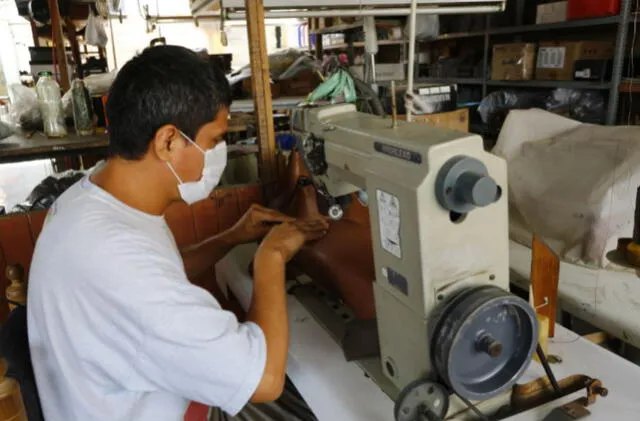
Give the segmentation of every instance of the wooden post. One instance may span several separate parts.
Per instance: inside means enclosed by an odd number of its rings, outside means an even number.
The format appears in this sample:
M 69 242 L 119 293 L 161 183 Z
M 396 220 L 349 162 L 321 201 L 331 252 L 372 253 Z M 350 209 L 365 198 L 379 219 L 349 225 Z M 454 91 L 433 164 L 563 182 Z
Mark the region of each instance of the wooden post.
M 70 43 L 74 60 L 75 61 L 76 77 L 83 78 L 83 73 L 81 56 L 77 36 L 75 25 L 70 17 L 65 17 L 64 20 L 68 39 Z
M 254 100 L 254 110 L 256 117 L 260 150 L 259 154 L 260 160 L 260 176 L 263 184 L 269 184 L 276 181 L 277 171 L 276 149 L 274 128 L 269 66 L 266 45 L 264 19 L 264 7 L 263 0 L 245 0 L 247 28 L 251 66 L 252 82 L 252 89 Z
M 7 364 L 4 359 L 0 359 L 0 420 L 24 421 L 28 420 L 23 402 L 19 384 L 16 380 L 5 376 L 7 371 Z M 6 298 L 24 305 L 26 301 L 26 285 L 24 279 L 24 271 L 20 265 L 12 265 L 7 267 L 6 275 L 11 284 L 6 291 Z M 10 304 L 9 307 L 12 310 L 17 306 Z
M 548 336 L 553 338 L 555 331 L 557 300 L 558 296 L 559 270 L 559 259 L 547 246 L 534 235 L 532 242 L 532 252 L 531 283 L 533 291 L 533 304 L 536 309 L 536 313 L 547 316 L 549 320 L 549 329 Z
M 58 0 L 49 0 L 53 38 L 56 50 L 56 60 L 59 70 L 60 84 L 64 92 L 70 90 L 70 81 L 68 71 L 68 67 L 65 49 L 63 32 L 62 31 L 62 21 L 59 9 Z
M 34 47 L 39 47 L 41 46 L 40 39 L 37 32 L 37 28 L 34 20 L 30 19 L 30 23 L 32 34 L 33 39 L 34 43 Z

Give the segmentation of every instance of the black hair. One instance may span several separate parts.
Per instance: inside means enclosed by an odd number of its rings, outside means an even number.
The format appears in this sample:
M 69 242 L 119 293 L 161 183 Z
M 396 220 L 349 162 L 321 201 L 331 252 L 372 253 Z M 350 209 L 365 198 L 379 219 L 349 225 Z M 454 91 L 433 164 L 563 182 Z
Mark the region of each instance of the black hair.
M 191 138 L 195 140 L 198 130 L 204 125 L 215 119 L 220 109 L 229 107 L 231 103 L 231 91 L 227 80 L 222 70 L 194 52 L 184 47 L 163 45 L 148 48 L 125 64 L 119 72 L 110 89 L 106 109 L 110 135 L 109 154 L 131 160 L 139 159 L 147 152 L 150 142 L 159 128 L 167 124 L 173 124 Z

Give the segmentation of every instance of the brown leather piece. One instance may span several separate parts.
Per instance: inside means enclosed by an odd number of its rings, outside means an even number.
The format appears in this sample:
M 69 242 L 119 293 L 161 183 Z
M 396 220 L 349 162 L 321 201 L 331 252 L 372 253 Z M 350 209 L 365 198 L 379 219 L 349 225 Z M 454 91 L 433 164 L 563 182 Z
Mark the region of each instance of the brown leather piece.
M 189 245 L 196 243 L 196 236 L 192 208 L 183 202 L 176 202 L 170 206 L 165 214 L 165 219 L 174 236 L 178 248 L 181 249 Z
M 35 245 L 32 237 L 29 219 L 26 214 L 21 213 L 0 217 L 0 291 L 3 295 L 9 285 L 9 281 L 6 276 L 5 269 L 8 265 L 13 265 L 17 264 L 21 265 L 25 272 L 25 279 L 27 279 L 31 260 Z M 0 320 L 4 321 L 8 313 L 8 308 L 6 304 L 0 304 Z
M 297 254 L 292 263 L 316 282 L 325 288 L 336 293 L 354 313 L 356 318 L 364 320 L 376 318 L 373 293 L 373 282 L 375 275 L 370 224 L 368 209 L 359 202 L 354 193 L 352 203 L 346 208 L 344 217 L 339 221 L 331 222 L 330 228 L 326 236 L 316 242 L 307 245 Z M 314 186 L 296 187 L 299 178 L 308 175 L 297 152 L 291 154 L 286 178 L 281 185 L 281 192 L 271 205 L 275 205 L 286 214 L 302 219 L 318 217 L 321 209 Z

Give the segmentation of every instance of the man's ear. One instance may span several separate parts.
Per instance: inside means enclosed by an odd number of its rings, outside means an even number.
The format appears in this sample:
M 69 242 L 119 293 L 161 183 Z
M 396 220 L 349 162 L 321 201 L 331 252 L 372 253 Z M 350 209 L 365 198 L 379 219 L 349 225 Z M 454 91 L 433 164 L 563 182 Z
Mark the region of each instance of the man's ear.
M 181 135 L 179 130 L 173 125 L 169 124 L 160 127 L 156 132 L 151 144 L 151 149 L 156 156 L 161 160 L 167 162 L 171 160 L 171 156 L 179 149 L 185 147 L 186 140 Z

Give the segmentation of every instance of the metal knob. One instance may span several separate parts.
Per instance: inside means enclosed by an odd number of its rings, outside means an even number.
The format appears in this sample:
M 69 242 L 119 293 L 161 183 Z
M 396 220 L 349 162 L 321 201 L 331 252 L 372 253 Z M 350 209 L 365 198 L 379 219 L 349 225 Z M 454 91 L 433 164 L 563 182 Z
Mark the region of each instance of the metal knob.
M 491 176 L 485 164 L 476 158 L 461 155 L 451 158 L 441 167 L 436 178 L 435 192 L 440 205 L 447 210 L 460 214 L 465 214 L 479 207 L 484 207 L 496 202 L 501 198 L 502 189 Z
M 494 202 L 498 195 L 498 186 L 490 176 L 473 172 L 467 172 L 460 175 L 454 188 L 455 194 L 457 194 L 460 200 L 478 207 L 484 207 Z

